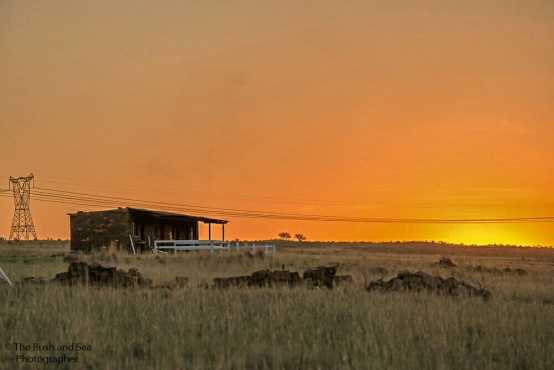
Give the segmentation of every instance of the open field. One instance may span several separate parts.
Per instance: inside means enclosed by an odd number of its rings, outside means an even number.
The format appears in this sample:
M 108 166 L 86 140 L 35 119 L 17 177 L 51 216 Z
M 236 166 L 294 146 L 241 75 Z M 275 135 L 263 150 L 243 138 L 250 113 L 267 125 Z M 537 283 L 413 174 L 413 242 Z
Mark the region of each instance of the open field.
M 85 259 L 126 269 L 133 267 L 159 285 L 181 275 L 190 278 L 189 287 L 176 290 L 135 290 L 62 287 L 55 285 L 10 288 L 0 282 L 0 369 L 35 369 L 41 366 L 15 361 L 16 351 L 12 343 L 59 345 L 76 342 L 91 346 L 80 352 L 64 352 L 70 355 L 78 355 L 79 362 L 46 368 L 96 369 L 421 369 L 554 369 L 554 249 L 480 248 L 415 244 L 393 245 L 304 244 L 302 248 L 292 243 L 281 246 L 275 255 L 249 255 L 244 253 L 153 255 L 132 256 L 105 252 Z M 215 277 L 248 274 L 261 269 L 286 269 L 301 272 L 308 268 L 338 262 L 340 274 L 353 274 L 354 285 L 335 289 L 279 288 L 215 290 L 206 288 Z M 392 277 L 402 270 L 423 271 L 447 277 L 451 276 L 491 290 L 494 298 L 488 302 L 473 298 L 440 297 L 424 293 L 367 293 L 364 288 L 370 280 Z M 66 242 L 0 244 L 0 265 L 15 282 L 29 276 L 50 278 L 68 268 L 63 256 L 69 252 Z M 448 256 L 459 265 L 454 268 L 441 268 L 435 264 L 441 256 Z M 48 351 L 34 354 L 62 354 Z

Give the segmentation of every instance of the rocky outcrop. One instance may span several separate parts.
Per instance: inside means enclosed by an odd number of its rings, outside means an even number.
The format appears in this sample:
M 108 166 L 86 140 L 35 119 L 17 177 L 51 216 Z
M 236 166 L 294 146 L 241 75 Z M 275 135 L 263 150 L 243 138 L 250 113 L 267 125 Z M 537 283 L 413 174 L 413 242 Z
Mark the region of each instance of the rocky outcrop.
M 297 272 L 293 272 L 282 270 L 270 271 L 272 270 L 262 270 L 255 272 L 249 276 L 242 276 L 223 278 L 214 278 L 214 287 L 219 288 L 242 287 L 273 287 L 284 286 L 293 287 L 298 286 L 301 282 L 300 276 Z
M 353 277 L 349 275 L 341 276 L 336 276 L 336 267 L 327 267 L 323 266 L 314 269 L 310 269 L 303 273 L 303 279 L 298 272 L 294 272 L 283 270 L 260 270 L 248 276 L 241 276 L 222 278 L 215 278 L 213 286 L 216 288 L 225 288 L 236 287 L 240 288 L 249 287 L 296 287 L 304 282 L 311 287 L 323 287 L 332 288 L 335 286 L 341 286 L 353 283 Z
M 372 282 L 367 286 L 367 291 L 372 292 L 427 292 L 445 296 L 468 297 L 479 297 L 489 301 L 491 294 L 488 290 L 482 288 L 478 288 L 452 277 L 446 279 L 439 276 L 434 276 L 420 271 L 415 273 L 409 272 L 401 272 L 394 278 L 387 281 L 380 279 Z
M 307 284 L 311 285 L 313 287 L 322 287 L 333 288 L 334 280 L 337 270 L 336 266 L 321 266 L 316 268 L 308 270 L 304 272 L 303 277 Z
M 119 270 L 114 267 L 105 267 L 95 263 L 90 265 L 85 262 L 73 262 L 69 264 L 68 271 L 56 275 L 52 282 L 57 282 L 63 285 L 81 285 L 107 287 L 152 287 L 152 281 L 143 277 L 137 269 L 132 268 L 127 271 Z

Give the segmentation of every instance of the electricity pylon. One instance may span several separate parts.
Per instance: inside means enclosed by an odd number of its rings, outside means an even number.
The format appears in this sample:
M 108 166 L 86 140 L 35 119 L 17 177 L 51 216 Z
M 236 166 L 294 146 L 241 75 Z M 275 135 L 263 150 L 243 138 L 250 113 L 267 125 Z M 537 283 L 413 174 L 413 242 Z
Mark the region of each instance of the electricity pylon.
M 30 206 L 31 184 L 34 188 L 34 177 L 32 173 L 28 176 L 15 178 L 10 176 L 9 185 L 10 190 L 13 190 L 15 208 L 9 240 L 29 240 L 29 236 L 32 236 L 36 241 L 37 237 L 31 214 Z

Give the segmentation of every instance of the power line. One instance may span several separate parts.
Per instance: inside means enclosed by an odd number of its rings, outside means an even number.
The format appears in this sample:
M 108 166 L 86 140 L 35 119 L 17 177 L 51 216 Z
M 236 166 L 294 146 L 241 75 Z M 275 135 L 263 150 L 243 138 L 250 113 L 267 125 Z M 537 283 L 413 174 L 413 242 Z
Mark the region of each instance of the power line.
M 253 215 L 273 215 L 282 217 L 284 216 L 297 217 L 298 214 L 287 213 L 266 211 L 257 211 L 240 209 L 228 208 L 213 207 L 194 204 L 173 203 L 147 200 L 142 200 L 133 198 L 119 197 L 107 195 L 97 195 L 86 193 L 47 188 L 41 188 L 37 187 L 38 190 L 53 193 L 69 194 L 81 197 L 92 197 L 95 199 L 106 199 L 129 202 L 137 202 L 145 204 L 160 206 L 182 207 L 188 210 L 208 212 L 209 211 L 216 211 L 238 213 L 247 213 Z M 301 216 L 309 217 L 322 218 L 327 216 L 308 214 L 304 214 Z
M 534 217 L 488 218 L 451 219 L 415 218 L 371 218 L 299 214 L 261 211 L 211 207 L 198 205 L 152 201 L 106 195 L 99 195 L 48 188 L 35 188 L 39 190 L 32 193 L 38 201 L 47 201 L 66 204 L 83 205 L 94 207 L 109 206 L 120 206 L 122 202 L 129 206 L 140 207 L 150 207 L 175 211 L 211 214 L 220 216 L 286 220 L 307 221 L 374 223 L 412 223 L 435 224 L 502 223 L 527 223 L 554 222 L 554 216 Z
M 549 223 L 554 222 L 554 216 L 534 217 L 488 218 L 447 219 L 441 218 L 375 218 L 335 216 L 292 213 L 285 213 L 266 211 L 211 207 L 195 204 L 172 203 L 106 195 L 77 192 L 51 188 L 37 188 L 31 192 L 35 200 L 43 202 L 98 208 L 120 206 L 124 205 L 132 207 L 154 208 L 162 210 L 228 217 L 280 220 L 334 222 L 367 223 L 382 223 L 391 224 L 395 223 L 410 224 L 487 224 L 510 223 Z M 4 189 L 0 189 L 0 196 L 9 196 Z
M 134 190 L 137 188 L 132 186 L 95 179 L 95 183 L 91 185 L 90 181 L 80 180 L 65 180 L 41 177 L 41 183 L 56 187 L 60 186 L 63 187 L 69 186 L 72 190 L 77 189 L 88 189 L 85 191 L 97 191 L 102 192 L 109 188 L 111 192 L 120 194 Z M 287 198 L 286 200 L 275 196 L 253 196 L 250 194 L 242 194 L 234 192 L 232 196 L 236 199 L 243 199 L 249 201 L 254 201 L 272 204 L 276 203 L 283 204 L 309 205 L 328 206 L 340 206 L 351 205 L 351 202 L 348 202 L 336 200 L 332 201 L 324 199 L 293 199 Z M 176 190 L 181 191 L 181 187 L 164 184 L 164 192 L 167 194 L 177 195 Z M 194 192 L 205 188 L 205 184 L 197 182 L 193 184 L 193 189 L 188 190 Z M 221 193 L 211 195 L 221 199 Z M 187 185 L 191 185 L 190 181 L 187 181 Z M 167 191 L 172 190 L 171 193 Z

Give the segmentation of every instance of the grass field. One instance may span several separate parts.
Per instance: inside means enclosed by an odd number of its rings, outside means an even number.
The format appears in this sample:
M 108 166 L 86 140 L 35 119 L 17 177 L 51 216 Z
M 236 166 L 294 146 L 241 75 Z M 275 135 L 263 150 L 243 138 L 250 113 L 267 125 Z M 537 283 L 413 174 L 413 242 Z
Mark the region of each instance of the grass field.
M 290 244 L 280 246 L 276 255 L 252 256 L 242 253 L 154 255 L 133 256 L 105 253 L 85 258 L 124 269 L 135 267 L 159 284 L 183 275 L 190 279 L 189 287 L 177 290 L 134 290 L 62 287 L 57 285 L 10 287 L 0 283 L 0 369 L 37 369 L 45 366 L 16 360 L 16 355 L 74 356 L 77 362 L 49 365 L 45 368 L 90 369 L 554 369 L 554 249 L 460 247 L 418 244 L 361 245 L 341 244 Z M 307 268 L 337 262 L 340 274 L 353 274 L 354 285 L 336 289 L 280 288 L 215 290 L 204 288 L 215 277 L 245 274 L 266 268 L 302 271 Z M 403 270 L 421 270 L 446 277 L 451 276 L 491 289 L 494 298 L 488 302 L 471 298 L 449 298 L 420 293 L 370 294 L 363 289 L 369 280 L 388 278 Z M 68 253 L 67 242 L 4 243 L 0 244 L 0 265 L 15 282 L 29 276 L 52 278 L 57 273 L 68 269 L 62 257 Z M 441 256 L 449 256 L 459 265 L 446 270 L 435 265 Z M 16 348 L 16 343 L 27 345 L 42 344 L 44 351 Z M 524 269 L 525 275 L 500 271 L 506 267 Z M 79 347 L 57 347 L 78 342 Z

